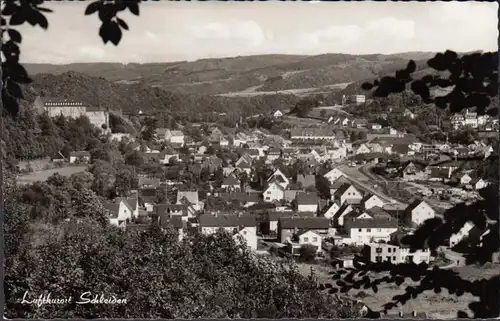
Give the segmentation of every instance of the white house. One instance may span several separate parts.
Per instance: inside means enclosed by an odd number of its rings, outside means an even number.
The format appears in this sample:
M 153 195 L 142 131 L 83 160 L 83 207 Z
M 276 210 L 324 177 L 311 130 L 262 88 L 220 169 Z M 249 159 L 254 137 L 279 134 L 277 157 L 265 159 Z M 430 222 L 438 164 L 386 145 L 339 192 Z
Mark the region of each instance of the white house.
M 184 144 L 185 135 L 180 131 L 178 130 L 167 130 L 165 138 L 171 143 L 180 144 Z
M 263 193 L 263 200 L 267 202 L 280 201 L 284 199 L 285 188 L 281 185 L 279 184 L 275 181 L 272 181 L 274 182 L 270 183 Z
M 90 154 L 88 151 L 81 151 L 77 152 L 72 152 L 70 153 L 70 157 L 69 159 L 70 163 L 74 163 L 78 161 L 81 162 L 89 162 L 90 160 L 91 155 Z
M 272 182 L 270 181 L 276 180 L 285 188 L 290 184 L 290 180 L 278 169 L 268 178 L 267 182 Z
M 240 190 L 241 188 L 241 183 L 238 178 L 233 174 L 235 173 L 230 173 L 222 183 L 221 188 L 229 190 Z
M 360 204 L 363 198 L 363 196 L 360 191 L 357 190 L 353 185 L 346 183 L 345 183 L 335 192 L 334 197 L 335 201 L 338 201 L 341 205 L 347 202 L 351 203 Z
M 361 218 L 356 218 L 350 217 L 345 219 L 344 224 L 344 228 L 348 233 L 349 237 L 342 239 L 342 243 L 347 244 L 355 244 L 359 245 L 366 244 L 373 242 L 383 241 L 388 242 L 391 238 L 391 234 L 397 231 L 398 227 L 398 223 L 396 219 L 388 218 L 369 218 L 366 215 Z
M 329 219 L 332 219 L 337 212 L 339 211 L 340 207 L 340 205 L 335 202 L 333 202 L 329 205 L 328 205 L 327 209 L 323 214 L 323 216 Z
M 344 224 L 344 219 L 347 215 L 353 211 L 353 206 L 352 208 L 351 204 L 345 204 L 340 207 L 340 208 L 334 215 L 334 225 L 339 226 L 343 226 Z
M 464 174 L 460 179 L 460 184 L 463 185 L 467 185 L 472 181 L 472 177 L 470 175 L 466 174 Z
M 309 230 L 305 231 L 298 235 L 298 243 L 300 246 L 307 245 L 311 245 L 316 247 L 317 249 L 317 253 L 321 252 L 322 250 L 322 237 L 318 234 L 313 231 Z
M 480 178 L 478 178 L 471 180 L 472 181 L 468 184 L 471 185 L 475 190 L 479 190 L 484 188 L 489 184 L 486 181 Z
M 246 215 L 217 215 L 215 216 L 207 214 L 199 216 L 199 225 L 202 233 L 206 235 L 215 234 L 220 228 L 232 234 L 235 239 L 245 241 L 247 245 L 250 249 L 257 249 L 257 231 L 256 233 L 257 225 L 256 220 L 254 216 Z
M 362 203 L 365 209 L 370 209 L 376 206 L 383 208 L 381 207 L 383 207 L 385 203 L 376 195 L 374 194 L 370 194 L 372 195 L 367 195 L 362 201 Z
M 178 191 L 177 194 L 177 199 L 176 204 L 183 204 L 187 203 L 193 206 L 193 208 L 197 211 L 203 210 L 204 204 L 202 201 L 199 201 L 199 195 L 197 191 Z
M 356 156 L 357 155 L 370 153 L 371 151 L 369 147 L 365 144 L 361 144 L 355 151 Z
M 474 226 L 471 222 L 466 222 L 464 225 L 458 232 L 451 235 L 449 241 L 449 247 L 451 248 L 458 244 L 461 241 L 466 237 L 467 237 Z
M 337 168 L 334 168 L 324 175 L 325 179 L 326 178 L 332 183 L 342 176 L 347 177 L 344 173 Z
M 273 117 L 277 117 L 276 118 L 284 116 L 283 115 L 283 114 L 280 110 L 276 110 L 273 114 Z
M 364 246 L 363 252 L 364 256 L 367 261 L 375 263 L 386 262 L 388 261 L 394 264 L 407 263 L 412 262 L 416 264 L 419 264 L 423 262 L 430 263 L 430 252 L 428 249 L 424 250 L 418 250 L 411 252 L 409 248 L 399 246 L 390 244 L 382 243 L 371 243 Z
M 109 217 L 110 221 L 110 224 L 117 226 L 121 226 L 126 225 L 126 221 L 131 219 L 133 215 L 133 210 L 128 203 L 122 200 L 112 203 L 104 203 L 103 206 L 111 212 Z
M 410 204 L 401 215 L 401 221 L 404 225 L 409 226 L 415 225 L 418 226 L 422 224 L 427 220 L 435 217 L 435 212 L 432 207 L 431 207 L 424 201 L 416 200 Z
M 297 210 L 300 212 L 312 212 L 316 213 L 318 210 L 318 197 L 316 193 L 314 192 L 300 192 L 296 194 L 296 198 Z

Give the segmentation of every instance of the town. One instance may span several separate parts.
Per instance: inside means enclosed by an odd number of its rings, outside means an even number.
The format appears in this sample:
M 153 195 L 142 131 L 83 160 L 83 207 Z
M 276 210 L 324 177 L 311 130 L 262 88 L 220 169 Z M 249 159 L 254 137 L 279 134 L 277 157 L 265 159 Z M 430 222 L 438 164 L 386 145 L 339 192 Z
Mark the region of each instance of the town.
M 141 230 L 152 224 L 175 229 L 181 241 L 188 230 L 194 229 L 204 234 L 211 234 L 223 228 L 257 254 L 296 257 L 307 261 L 331 259 L 340 262 L 342 266 L 352 266 L 353 252 L 362 255 L 367 262 L 389 261 L 396 264 L 401 262 L 430 263 L 435 259 L 427 249 L 411 253 L 399 242 L 402 236 L 410 234 L 427 220 L 439 216 L 454 203 L 469 202 L 480 198 L 478 191 L 490 183 L 472 163 L 486 159 L 494 150 L 492 145 L 478 140 L 466 146 L 447 142 L 422 143 L 413 135 L 348 115 L 342 110 L 367 103 L 364 95 L 344 96 L 342 105 L 316 108 L 333 112 L 311 125 L 293 127 L 274 134 L 263 128 L 241 128 L 239 123 L 232 128 L 211 123 L 196 123 L 154 128 L 146 127 L 148 122 L 158 123 L 157 117 L 140 111 L 131 115 L 94 107 L 85 102 L 62 98 L 37 97 L 33 104 L 35 109 L 53 118 L 62 117 L 70 118 L 87 117 L 92 125 L 101 130 L 101 135 L 114 145 L 126 145 L 132 152 L 125 156 L 128 163 L 137 165 L 135 182 L 110 198 L 103 198 L 103 204 L 109 212 L 109 222 L 124 230 Z M 97 168 L 100 163 L 85 149 L 57 153 L 49 162 L 55 167 L 90 165 Z M 449 118 L 454 129 L 498 130 L 498 121 L 466 111 L 464 115 Z M 466 258 L 452 250 L 471 233 L 480 235 L 485 231 L 476 231 L 472 224 L 467 224 L 448 240 L 449 245 L 441 250 L 450 266 L 463 266 Z M 113 132 L 109 122 L 112 117 L 121 119 L 125 123 L 140 122 L 143 130 L 153 130 L 148 142 L 129 133 Z M 277 109 L 262 117 L 273 120 L 301 122 L 302 118 L 293 116 L 290 112 Z M 388 116 L 413 119 L 417 116 L 406 108 L 393 108 Z M 36 161 L 20 162 L 19 172 L 33 171 Z M 350 247 L 350 254 L 342 256 L 336 249 Z

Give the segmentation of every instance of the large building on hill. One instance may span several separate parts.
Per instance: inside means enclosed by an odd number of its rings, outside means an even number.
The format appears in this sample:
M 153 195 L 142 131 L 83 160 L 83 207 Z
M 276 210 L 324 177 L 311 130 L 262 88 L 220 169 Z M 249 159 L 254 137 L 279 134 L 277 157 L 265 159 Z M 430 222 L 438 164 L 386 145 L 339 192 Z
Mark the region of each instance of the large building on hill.
M 77 118 L 81 116 L 87 116 L 92 124 L 101 129 L 105 124 L 107 129 L 109 129 L 109 111 L 102 108 L 92 106 L 83 102 L 70 99 L 45 97 L 38 96 L 33 103 L 35 108 L 39 113 L 46 112 L 51 117 L 56 117 L 62 115 L 68 118 Z

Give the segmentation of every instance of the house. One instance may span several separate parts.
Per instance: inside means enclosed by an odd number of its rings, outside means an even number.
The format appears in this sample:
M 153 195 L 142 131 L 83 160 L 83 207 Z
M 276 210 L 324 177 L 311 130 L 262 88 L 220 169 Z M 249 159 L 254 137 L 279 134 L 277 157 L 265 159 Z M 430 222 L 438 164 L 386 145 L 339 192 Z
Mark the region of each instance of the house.
M 245 160 L 242 161 L 236 164 L 236 168 L 239 170 L 243 171 L 247 173 L 247 175 L 250 175 L 252 171 L 252 169 L 248 162 Z
M 364 95 L 351 95 L 348 100 L 348 101 L 358 105 L 358 104 L 362 104 L 366 102 L 366 96 Z
M 337 212 L 339 211 L 340 207 L 340 205 L 339 204 L 335 202 L 331 202 L 330 204 L 326 206 L 325 210 L 323 211 L 322 216 L 329 219 L 332 219 Z
M 365 144 L 360 144 L 355 150 L 355 155 L 371 153 L 371 151 L 369 147 Z
M 278 118 L 283 116 L 283 114 L 280 110 L 276 110 L 273 114 L 272 112 L 273 117 Z
M 286 243 L 292 241 L 294 235 L 301 230 L 313 231 L 322 237 L 330 235 L 334 232 L 330 228 L 330 222 L 327 218 L 319 217 L 281 217 L 278 221 L 278 241 L 282 243 Z
M 199 217 L 199 225 L 202 233 L 206 235 L 215 234 L 217 230 L 222 229 L 229 233 L 231 233 L 237 241 L 241 240 L 245 242 L 248 247 L 253 250 L 257 250 L 257 225 L 255 217 L 250 215 L 212 215 L 204 214 Z
M 350 204 L 346 203 L 342 205 L 340 205 L 340 209 L 334 214 L 333 221 L 333 225 L 336 227 L 340 227 L 344 225 L 344 218 L 350 213 L 354 210 L 354 206 Z
M 179 153 L 174 150 L 174 149 L 170 147 L 166 147 L 161 153 L 163 156 L 163 158 L 159 160 L 161 164 L 170 164 L 175 160 L 180 160 Z
M 268 178 L 267 182 L 269 183 L 275 180 L 276 180 L 285 188 L 290 184 L 290 180 L 278 169 Z
M 404 168 L 401 173 L 402 173 L 402 176 L 403 180 L 408 181 L 423 180 L 427 179 L 427 174 L 423 169 L 422 171 L 422 166 L 420 166 L 412 162 L 409 162 Z
M 89 152 L 87 151 L 79 151 L 77 152 L 71 152 L 70 155 L 69 162 L 72 163 L 80 162 L 81 163 L 86 163 L 90 162 L 90 158 L 91 156 Z
M 367 210 L 377 206 L 381 208 L 383 207 L 385 203 L 376 195 L 374 194 L 368 194 L 362 199 L 361 203 L 363 206 L 365 210 Z
M 409 204 L 407 208 L 401 213 L 400 218 L 401 222 L 404 226 L 413 227 L 414 225 L 418 226 L 422 224 L 427 220 L 435 217 L 435 211 L 424 201 L 417 199 L 410 204 Z
M 358 215 L 358 218 L 354 218 L 350 213 L 344 220 L 343 230 L 349 235 L 341 240 L 343 244 L 367 244 L 371 242 L 385 241 L 389 241 L 392 233 L 396 232 L 398 229 L 398 223 L 397 219 L 390 217 L 377 217 L 369 218 L 362 214 L 363 215 Z
M 165 134 L 165 140 L 171 143 L 176 144 L 183 146 L 185 142 L 185 135 L 181 132 L 183 131 L 175 130 L 167 130 Z
M 458 232 L 454 233 L 450 236 L 449 243 L 449 247 L 452 248 L 459 243 L 468 236 L 470 231 L 474 228 L 474 224 L 470 222 L 466 222 Z
M 147 188 L 141 188 L 139 191 L 139 196 L 140 204 L 144 207 L 145 207 L 147 212 L 152 212 L 155 204 L 157 203 L 157 198 L 158 192 L 157 188 L 149 187 L 145 187 Z
M 391 108 L 390 111 L 391 115 L 398 117 L 413 119 L 415 118 L 415 114 L 406 108 L 400 107 L 402 108 Z
M 159 204 L 154 206 L 153 215 L 163 216 L 167 217 L 178 216 L 184 221 L 187 222 L 189 218 L 194 217 L 196 212 L 192 206 L 185 204 Z
M 233 174 L 235 173 L 233 173 L 229 174 L 222 183 L 221 188 L 228 190 L 234 191 L 235 190 L 241 190 L 241 183 L 238 178 Z
M 178 191 L 177 194 L 177 199 L 176 204 L 184 204 L 186 203 L 192 205 L 195 210 L 199 211 L 203 209 L 203 202 L 199 201 L 199 196 L 197 191 Z
M 466 173 L 460 177 L 460 185 L 466 186 L 467 184 L 468 186 L 471 181 L 472 181 L 472 177 Z
M 272 181 L 264 191 L 263 193 L 263 197 L 264 201 L 268 202 L 279 201 L 283 200 L 285 197 L 285 189 L 281 184 L 276 181 Z
M 372 123 L 368 126 L 373 130 L 380 130 L 382 129 L 382 125 L 377 123 Z
M 476 179 L 472 179 L 468 185 L 467 185 L 468 187 L 473 189 L 478 190 L 485 188 L 488 184 L 486 181 L 481 178 L 474 178 Z
M 295 234 L 294 234 L 291 240 L 287 240 L 288 245 L 290 245 L 292 254 L 296 255 L 300 255 L 300 248 L 305 245 L 310 245 L 316 247 L 316 253 L 320 253 L 322 250 L 322 237 L 318 234 L 311 230 L 300 230 Z
M 131 210 L 132 210 L 132 217 L 133 217 L 137 218 L 139 215 L 139 198 L 137 194 L 135 194 L 130 197 L 126 198 L 119 198 L 116 200 L 120 200 L 126 202 Z
M 269 148 L 267 151 L 267 158 L 266 160 L 272 163 L 274 161 L 280 158 L 281 156 L 281 149 L 277 148 Z
M 375 263 L 386 262 L 390 262 L 394 264 L 409 263 L 414 262 L 412 263 L 419 264 L 424 262 L 429 264 L 431 255 L 429 249 L 421 250 L 417 250 L 413 252 L 407 247 L 395 245 L 384 243 L 371 243 L 365 245 L 362 251 L 364 257 L 366 261 Z
M 345 177 L 347 176 L 340 176 L 339 178 L 334 181 L 330 185 L 330 189 L 331 199 L 334 200 L 335 192 L 343 185 L 347 183 L 347 184 L 351 184 L 351 182 Z
M 451 177 L 452 169 L 450 168 L 432 167 L 428 167 L 426 171 L 428 176 L 428 180 L 431 181 L 442 181 L 447 182 Z
M 290 210 L 284 211 L 272 210 L 267 212 L 266 220 L 260 224 L 269 224 L 269 232 L 273 233 L 277 233 L 278 229 L 278 222 L 280 218 L 287 217 L 315 217 L 315 213 L 309 212 L 294 212 Z
M 260 197 L 259 193 L 252 192 L 248 192 L 238 191 L 237 192 L 223 193 L 219 194 L 219 197 L 223 199 L 229 204 L 233 202 L 233 201 L 237 201 L 244 207 L 248 207 L 258 203 L 260 199 Z
M 346 175 L 341 171 L 337 168 L 334 168 L 324 175 L 325 179 L 326 178 L 332 183 L 342 176 L 346 177 Z
M 174 229 L 178 234 L 178 242 L 182 241 L 185 235 L 184 232 L 187 226 L 186 222 L 183 220 L 181 216 L 169 216 L 153 214 L 151 215 L 152 219 L 152 224 L 156 224 L 162 228 L 162 230 L 166 229 L 170 227 Z
M 140 177 L 139 177 L 138 181 L 138 185 L 139 189 L 146 188 L 156 188 L 160 186 L 160 179 L 156 178 Z
M 363 197 L 362 193 L 356 189 L 353 185 L 346 183 L 345 183 L 335 192 L 334 197 L 335 201 L 340 202 L 338 203 L 342 205 L 347 202 L 347 203 L 356 204 L 360 204 Z
M 307 175 L 299 174 L 297 176 L 297 183 L 300 183 L 302 188 L 305 189 L 309 187 L 315 187 L 315 176 L 310 174 Z
M 318 197 L 317 193 L 313 192 L 300 192 L 296 194 L 296 199 L 297 210 L 300 212 L 312 212 L 316 213 L 318 210 Z
M 131 219 L 133 210 L 128 203 L 122 200 L 118 200 L 117 202 L 107 202 L 103 203 L 104 208 L 105 208 L 110 212 L 109 219 L 111 224 L 120 227 L 126 225 L 127 221 Z
M 291 139 L 294 140 L 335 140 L 335 135 L 331 129 L 326 127 L 316 128 L 315 126 L 310 128 L 292 128 L 291 133 Z
M 368 124 L 368 123 L 367 119 L 361 118 L 359 119 L 354 119 L 352 122 L 352 127 L 359 128 L 365 128 Z

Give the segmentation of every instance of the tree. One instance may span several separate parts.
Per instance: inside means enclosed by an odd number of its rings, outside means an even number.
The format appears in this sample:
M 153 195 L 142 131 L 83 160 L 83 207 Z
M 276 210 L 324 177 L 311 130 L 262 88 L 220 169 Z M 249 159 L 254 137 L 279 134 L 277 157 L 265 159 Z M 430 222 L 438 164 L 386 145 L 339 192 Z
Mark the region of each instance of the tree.
M 412 91 L 421 97 L 424 103 L 433 103 L 439 108 L 445 109 L 453 113 L 461 112 L 464 108 L 475 108 L 479 114 L 498 115 L 498 106 L 491 106 L 491 97 L 496 96 L 498 89 L 498 53 L 474 53 L 460 56 L 451 50 L 444 53 L 439 53 L 428 61 L 428 66 L 437 71 L 447 71 L 449 75 L 443 77 L 437 73 L 426 75 L 419 79 L 412 78 L 412 74 L 416 71 L 416 65 L 414 61 L 409 62 L 406 69 L 396 72 L 395 76 L 387 76 L 370 83 L 362 84 L 365 90 L 373 90 L 373 96 L 387 97 L 389 94 L 402 92 L 408 84 Z M 382 308 L 386 311 L 410 300 L 427 290 L 434 290 L 437 294 L 444 287 L 451 293 L 459 296 L 467 292 L 478 297 L 480 301 L 469 304 L 474 318 L 494 318 L 499 316 L 499 292 L 500 276 L 494 276 L 489 279 L 473 282 L 463 279 L 452 271 L 438 268 L 428 269 L 426 265 L 405 264 L 393 265 L 389 263 L 362 264 L 355 260 L 355 268 L 336 283 L 342 292 L 347 292 L 354 287 L 372 288 L 376 293 L 379 284 L 384 282 L 400 284 L 407 278 L 420 282 L 416 287 L 407 287 L 404 294 L 396 296 Z M 427 220 L 416 232 L 401 239 L 401 243 L 409 245 L 413 249 L 421 249 L 428 246 L 435 256 L 437 248 L 445 243 L 452 233 L 461 229 L 466 222 L 472 222 L 480 231 L 484 231 L 482 238 L 468 238 L 466 242 L 468 250 L 466 256 L 468 264 L 484 264 L 492 261 L 493 257 L 498 254 L 500 244 L 498 230 L 498 166 L 493 184 L 480 192 L 483 199 L 473 204 L 459 204 L 445 212 L 444 219 L 438 218 Z M 366 274 L 370 271 L 390 271 L 391 277 L 373 280 Z M 438 87 L 451 89 L 448 95 L 442 96 L 433 96 L 433 91 Z M 465 311 L 459 311 L 456 317 L 469 317 Z M 339 272 L 333 277 L 338 279 L 343 272 Z M 498 154 L 491 156 L 498 160 Z
M 299 251 L 300 259 L 306 262 L 310 262 L 314 260 L 316 256 L 317 247 L 310 244 L 303 244 L 299 249 Z
M 316 176 L 316 189 L 318 193 L 318 194 L 321 198 L 329 200 L 331 197 L 330 187 L 330 183 L 326 177 L 322 176 Z

